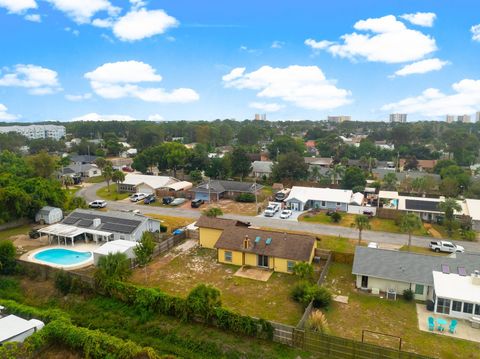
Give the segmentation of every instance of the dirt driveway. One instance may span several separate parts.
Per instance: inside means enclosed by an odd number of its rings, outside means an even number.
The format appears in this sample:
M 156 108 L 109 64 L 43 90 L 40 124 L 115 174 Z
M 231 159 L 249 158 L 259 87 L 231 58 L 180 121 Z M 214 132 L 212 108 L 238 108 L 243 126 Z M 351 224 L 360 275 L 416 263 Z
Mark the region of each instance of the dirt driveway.
M 256 215 L 255 207 L 255 203 L 243 203 L 228 199 L 222 199 L 217 202 L 213 202 L 210 204 L 206 203 L 199 208 L 191 208 L 191 202 L 189 201 L 182 205 L 180 208 L 189 209 L 198 211 L 202 211 L 214 207 L 220 208 L 224 214 L 234 214 L 249 215 L 253 216 Z

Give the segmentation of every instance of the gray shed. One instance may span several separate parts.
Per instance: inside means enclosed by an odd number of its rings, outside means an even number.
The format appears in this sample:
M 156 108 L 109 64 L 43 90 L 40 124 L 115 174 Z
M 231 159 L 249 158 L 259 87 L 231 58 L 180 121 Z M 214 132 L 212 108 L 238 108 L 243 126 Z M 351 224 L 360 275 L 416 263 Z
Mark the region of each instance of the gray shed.
M 38 211 L 35 217 L 35 221 L 38 222 L 46 224 L 51 224 L 56 223 L 62 220 L 63 218 L 63 213 L 61 209 L 56 207 L 46 206 L 45 206 Z

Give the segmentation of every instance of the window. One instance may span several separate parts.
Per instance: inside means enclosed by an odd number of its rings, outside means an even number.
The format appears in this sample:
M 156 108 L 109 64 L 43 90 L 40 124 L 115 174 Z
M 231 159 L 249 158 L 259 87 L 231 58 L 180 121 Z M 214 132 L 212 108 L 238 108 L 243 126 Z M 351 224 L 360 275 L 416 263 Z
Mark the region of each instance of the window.
M 463 312 L 465 313 L 472 314 L 473 312 L 473 304 L 471 303 L 466 303 L 465 301 L 463 308 Z
M 415 294 L 419 295 L 423 295 L 424 293 L 424 285 L 416 284 L 415 287 Z
M 453 301 L 452 306 L 452 311 L 461 312 L 462 308 L 462 302 L 457 301 Z
M 224 260 L 227 262 L 232 262 L 232 252 L 230 251 L 225 251 L 224 254 Z
M 450 300 L 448 299 L 438 297 L 437 300 L 437 309 L 436 311 L 437 313 L 448 314 L 450 313 Z
M 336 204 L 337 207 L 341 205 L 340 201 L 339 203 L 338 201 Z
M 268 268 L 269 266 L 269 257 L 265 255 L 258 255 L 257 258 L 257 265 L 260 267 L 264 267 Z
M 295 262 L 293 261 L 287 261 L 287 271 L 289 272 L 293 272 L 293 269 L 295 265 Z
M 474 314 L 476 315 L 480 315 L 480 305 L 478 304 L 475 305 L 475 310 Z
M 326 206 L 326 202 L 325 201 L 321 201 L 321 206 L 324 207 Z

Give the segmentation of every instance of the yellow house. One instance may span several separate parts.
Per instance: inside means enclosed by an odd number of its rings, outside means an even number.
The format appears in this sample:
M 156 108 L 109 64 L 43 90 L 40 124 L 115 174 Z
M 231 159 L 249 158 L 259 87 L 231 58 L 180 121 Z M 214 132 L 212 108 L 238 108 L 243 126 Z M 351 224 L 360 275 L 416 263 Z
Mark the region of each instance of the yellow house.
M 273 270 L 278 272 L 291 273 L 295 264 L 299 262 L 304 262 L 311 263 L 315 252 L 316 238 L 308 235 L 290 234 L 285 233 L 248 228 L 239 226 L 231 226 L 224 229 L 214 246 L 217 250 L 217 258 L 219 262 L 241 266 L 245 265 Z
M 207 217 L 208 216 L 202 216 L 196 223 L 196 225 L 199 229 L 199 242 L 201 247 L 213 249 L 217 241 L 220 237 L 224 230 L 229 227 L 233 227 L 237 226 L 248 227 L 249 224 L 240 221 L 228 219 Z

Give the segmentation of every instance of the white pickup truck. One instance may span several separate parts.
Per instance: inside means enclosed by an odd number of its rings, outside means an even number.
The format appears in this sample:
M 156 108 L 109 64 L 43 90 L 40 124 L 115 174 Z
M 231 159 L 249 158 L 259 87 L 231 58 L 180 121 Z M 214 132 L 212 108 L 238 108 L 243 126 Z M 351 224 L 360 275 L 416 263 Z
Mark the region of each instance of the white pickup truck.
M 273 217 L 280 209 L 280 203 L 270 202 L 265 211 L 264 214 L 265 217 Z
M 460 252 L 464 252 L 464 248 L 462 246 L 456 245 L 450 242 L 446 241 L 431 241 L 429 245 L 430 249 L 438 253 L 439 252 L 446 252 L 451 253 Z

